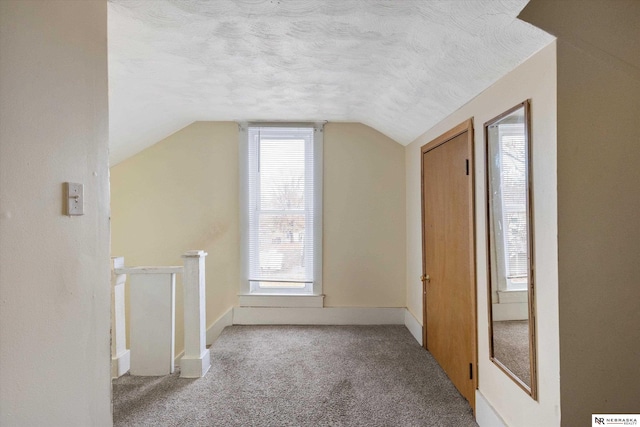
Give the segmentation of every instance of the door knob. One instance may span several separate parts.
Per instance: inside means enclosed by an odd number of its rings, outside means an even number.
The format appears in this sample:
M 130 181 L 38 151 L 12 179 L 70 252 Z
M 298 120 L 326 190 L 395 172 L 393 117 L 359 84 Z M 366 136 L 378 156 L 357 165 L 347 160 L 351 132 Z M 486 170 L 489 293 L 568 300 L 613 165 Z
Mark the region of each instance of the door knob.
M 423 275 L 420 277 L 421 281 L 431 282 L 430 281 L 430 277 L 427 273 L 427 275 Z

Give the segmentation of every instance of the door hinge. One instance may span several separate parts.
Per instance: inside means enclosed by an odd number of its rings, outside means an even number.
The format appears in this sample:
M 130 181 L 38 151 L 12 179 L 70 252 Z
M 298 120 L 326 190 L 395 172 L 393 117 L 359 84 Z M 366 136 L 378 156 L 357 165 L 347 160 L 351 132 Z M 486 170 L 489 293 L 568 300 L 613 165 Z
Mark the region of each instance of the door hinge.
M 468 379 L 473 380 L 473 365 L 471 362 L 469 365 L 469 372 L 470 378 Z
M 469 161 L 470 160 L 466 159 L 466 175 L 469 175 Z

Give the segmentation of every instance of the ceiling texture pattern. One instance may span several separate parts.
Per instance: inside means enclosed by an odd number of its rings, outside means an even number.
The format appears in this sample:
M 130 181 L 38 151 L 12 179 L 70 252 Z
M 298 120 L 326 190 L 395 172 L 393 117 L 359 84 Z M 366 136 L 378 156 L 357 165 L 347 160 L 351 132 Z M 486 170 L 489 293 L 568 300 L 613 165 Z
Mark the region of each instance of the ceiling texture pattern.
M 552 36 L 516 18 L 528 0 L 110 0 L 109 5 L 109 34 L 110 136 L 111 162 L 115 164 L 153 144 L 194 121 L 205 120 L 227 121 L 343 121 L 364 123 L 405 145 L 460 107 L 530 56 L 552 41 Z

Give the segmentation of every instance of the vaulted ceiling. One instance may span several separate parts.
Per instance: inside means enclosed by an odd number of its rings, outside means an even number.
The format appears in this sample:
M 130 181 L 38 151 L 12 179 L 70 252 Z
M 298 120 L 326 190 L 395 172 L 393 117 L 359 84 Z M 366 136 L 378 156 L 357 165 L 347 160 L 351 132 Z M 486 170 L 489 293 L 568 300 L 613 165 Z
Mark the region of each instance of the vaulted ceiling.
M 464 104 L 551 41 L 553 36 L 515 18 L 529 0 L 110 0 L 109 7 L 110 148 L 112 165 L 131 156 L 194 121 L 202 120 L 331 121 L 352 121 L 364 123 L 405 145 Z

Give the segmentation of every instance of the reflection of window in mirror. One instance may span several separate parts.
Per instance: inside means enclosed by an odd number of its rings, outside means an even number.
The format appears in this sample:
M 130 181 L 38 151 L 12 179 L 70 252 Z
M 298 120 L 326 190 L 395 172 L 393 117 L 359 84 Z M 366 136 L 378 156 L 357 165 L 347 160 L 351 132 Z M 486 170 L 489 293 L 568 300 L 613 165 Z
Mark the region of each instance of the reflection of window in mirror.
M 490 132 L 497 133 L 498 148 L 498 155 L 496 160 L 500 162 L 500 183 L 494 203 L 499 203 L 500 218 L 498 218 L 497 236 L 503 243 L 502 250 L 498 251 L 497 256 L 503 258 L 500 260 L 501 268 L 499 282 L 501 291 L 526 291 L 528 281 L 528 251 L 526 209 L 527 180 L 525 158 L 524 113 L 509 116 L 510 121 L 516 121 L 520 123 L 503 123 L 490 126 Z
M 487 201 L 489 277 L 490 350 L 491 360 L 535 399 L 536 395 L 535 334 L 535 315 L 531 278 L 532 260 L 531 222 L 529 178 L 529 118 L 528 101 L 511 109 L 485 124 L 487 167 Z

